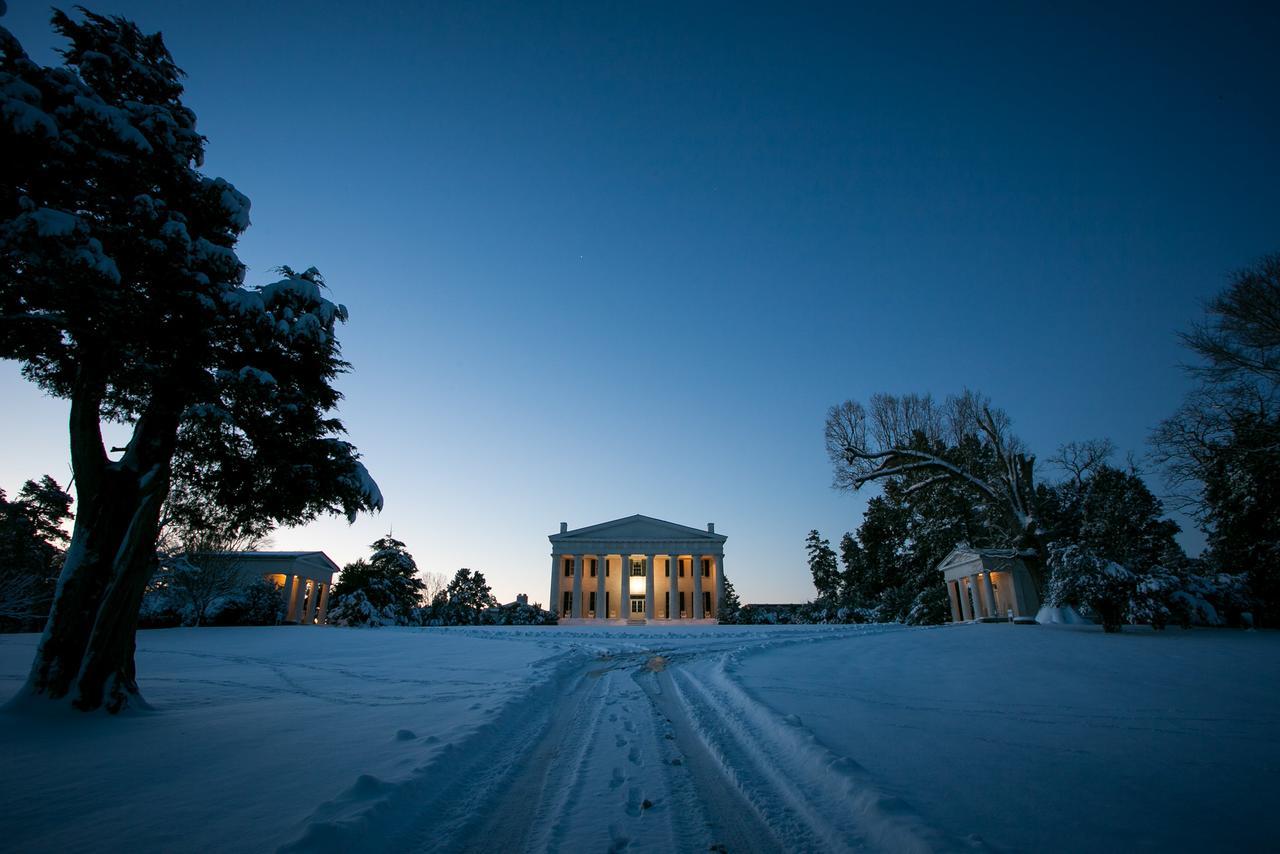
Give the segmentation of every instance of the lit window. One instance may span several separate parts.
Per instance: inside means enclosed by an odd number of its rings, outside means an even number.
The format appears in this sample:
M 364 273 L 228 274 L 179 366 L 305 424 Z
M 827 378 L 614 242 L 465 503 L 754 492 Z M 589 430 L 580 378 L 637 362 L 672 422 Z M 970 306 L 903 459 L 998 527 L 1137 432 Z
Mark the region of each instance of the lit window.
M 637 576 L 642 577 L 646 575 L 645 568 L 645 561 L 642 559 L 631 559 L 631 576 Z

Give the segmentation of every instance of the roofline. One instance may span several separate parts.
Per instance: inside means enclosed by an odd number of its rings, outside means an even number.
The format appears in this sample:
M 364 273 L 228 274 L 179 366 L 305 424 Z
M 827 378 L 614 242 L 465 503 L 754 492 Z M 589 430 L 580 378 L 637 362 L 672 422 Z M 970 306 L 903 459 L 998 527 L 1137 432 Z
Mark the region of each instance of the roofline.
M 670 526 L 693 535 L 697 538 L 717 542 L 723 544 L 727 539 L 727 535 L 710 532 L 642 514 L 633 515 L 559 533 L 548 535 L 548 539 L 553 543 L 571 537 L 593 532 L 623 522 L 639 519 Z
M 333 572 L 341 572 L 341 568 L 324 551 L 211 551 L 202 553 L 207 554 L 235 556 L 244 559 L 278 559 L 312 557 L 318 556 L 331 567 Z

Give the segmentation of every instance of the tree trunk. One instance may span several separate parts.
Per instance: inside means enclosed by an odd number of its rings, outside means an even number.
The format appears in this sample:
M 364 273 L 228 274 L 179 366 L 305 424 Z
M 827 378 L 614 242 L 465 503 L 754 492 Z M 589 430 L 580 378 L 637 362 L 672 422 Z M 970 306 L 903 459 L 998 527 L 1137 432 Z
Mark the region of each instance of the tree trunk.
M 72 399 L 71 430 L 72 461 L 77 484 L 78 508 L 71 542 L 55 593 L 54 602 L 21 699 L 63 699 L 69 697 L 76 708 L 88 711 L 104 706 L 113 714 L 140 700 L 137 690 L 133 657 L 137 620 L 143 592 L 153 570 L 160 509 L 169 487 L 170 469 L 180 412 L 176 405 L 155 401 L 138 421 L 123 459 L 110 463 L 102 446 L 99 424 L 99 394 L 78 387 Z
M 77 682 L 78 694 L 72 702 L 76 707 L 88 711 L 104 706 L 110 713 L 117 713 L 131 704 L 145 706 L 137 688 L 134 658 L 138 618 L 142 597 L 153 570 L 161 504 L 167 491 L 167 482 L 163 490 L 149 489 L 141 496 L 112 565 L 112 577 L 103 595 Z

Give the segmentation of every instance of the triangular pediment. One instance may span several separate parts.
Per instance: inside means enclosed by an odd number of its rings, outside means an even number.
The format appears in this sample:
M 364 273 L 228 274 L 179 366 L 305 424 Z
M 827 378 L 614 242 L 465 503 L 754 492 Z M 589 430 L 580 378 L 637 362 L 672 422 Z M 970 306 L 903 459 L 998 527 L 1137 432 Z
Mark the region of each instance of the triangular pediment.
M 704 540 L 710 543 L 724 543 L 726 536 L 638 514 L 627 517 L 567 531 L 565 533 L 550 535 L 549 539 L 556 543 L 569 543 L 577 541 L 641 541 Z

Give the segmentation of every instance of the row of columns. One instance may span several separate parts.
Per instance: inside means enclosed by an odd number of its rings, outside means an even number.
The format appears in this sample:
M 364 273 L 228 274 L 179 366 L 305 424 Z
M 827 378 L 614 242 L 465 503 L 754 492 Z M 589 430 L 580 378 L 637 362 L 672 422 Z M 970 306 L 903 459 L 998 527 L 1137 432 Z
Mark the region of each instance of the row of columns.
M 326 621 L 328 601 L 331 586 L 331 582 L 322 582 L 296 575 L 285 575 L 282 588 L 286 604 L 285 622 L 297 622 L 308 625 L 315 623 L 322 624 Z
M 703 619 L 714 614 L 723 598 L 724 588 L 723 555 L 691 555 L 690 562 L 693 587 L 691 609 L 694 619 Z M 572 559 L 573 592 L 570 617 L 584 617 L 582 582 L 584 575 L 584 555 L 571 555 L 552 553 L 551 605 L 554 612 L 560 615 L 562 607 L 562 561 Z M 627 620 L 630 616 L 630 554 L 620 555 L 618 600 L 619 618 Z M 666 555 L 670 581 L 668 593 L 668 613 L 671 619 L 677 619 L 679 612 L 679 555 Z M 645 618 L 652 620 L 655 616 L 655 554 L 645 554 Z M 596 619 L 607 619 L 605 599 L 608 555 L 597 555 L 597 586 Z M 701 563 L 703 556 L 711 560 L 715 590 L 711 615 L 704 614 Z
M 997 606 L 989 572 L 980 572 L 947 582 L 953 622 L 969 621 L 983 617 L 997 616 Z

